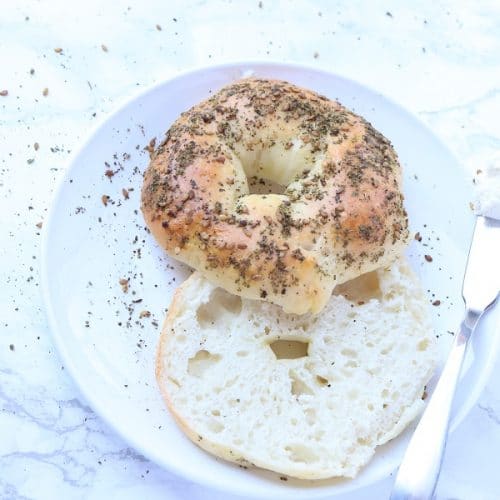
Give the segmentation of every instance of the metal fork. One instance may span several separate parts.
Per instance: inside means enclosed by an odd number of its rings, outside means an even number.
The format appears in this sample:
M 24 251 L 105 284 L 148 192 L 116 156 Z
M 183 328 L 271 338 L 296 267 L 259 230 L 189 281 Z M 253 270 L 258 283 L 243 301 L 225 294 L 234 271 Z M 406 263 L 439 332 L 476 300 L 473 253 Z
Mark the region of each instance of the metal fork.
M 484 311 L 496 302 L 500 289 L 500 220 L 479 216 L 477 218 L 467 264 L 462 291 L 466 309 L 463 320 L 455 337 L 449 356 L 433 394 L 408 446 L 396 478 L 391 495 L 389 500 L 426 500 L 432 498 L 440 472 L 446 441 L 451 408 L 462 365 L 470 338 Z

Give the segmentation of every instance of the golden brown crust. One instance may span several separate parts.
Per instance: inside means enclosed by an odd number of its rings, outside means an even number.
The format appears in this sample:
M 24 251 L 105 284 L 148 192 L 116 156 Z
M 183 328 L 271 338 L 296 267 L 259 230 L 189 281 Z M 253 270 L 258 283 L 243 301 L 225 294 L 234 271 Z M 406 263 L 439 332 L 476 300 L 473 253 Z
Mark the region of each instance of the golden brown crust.
M 295 313 L 317 312 L 324 306 L 336 284 L 389 263 L 400 253 L 408 238 L 407 219 L 403 204 L 400 167 L 391 143 L 367 122 L 338 103 L 286 82 L 251 78 L 235 82 L 181 115 L 167 133 L 166 138 L 157 149 L 145 174 L 142 196 L 142 209 L 147 223 L 158 242 L 173 256 L 199 270 L 212 281 L 231 292 L 249 298 L 261 298 L 278 304 Z M 286 187 L 282 194 L 250 194 L 248 179 L 266 178 Z

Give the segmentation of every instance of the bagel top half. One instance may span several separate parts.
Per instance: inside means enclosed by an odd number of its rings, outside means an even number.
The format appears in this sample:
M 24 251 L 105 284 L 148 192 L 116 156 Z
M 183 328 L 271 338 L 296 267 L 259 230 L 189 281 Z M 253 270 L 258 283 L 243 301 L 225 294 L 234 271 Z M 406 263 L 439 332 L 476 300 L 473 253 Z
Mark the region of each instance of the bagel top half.
M 251 78 L 234 82 L 181 115 L 167 132 L 164 140 L 155 151 L 144 177 L 142 193 L 142 210 L 147 224 L 157 241 L 172 256 L 195 268 L 216 285 L 245 298 L 262 299 L 282 306 L 285 311 L 298 313 L 318 312 L 324 307 L 336 285 L 377 268 L 389 265 L 403 250 L 408 238 L 408 223 L 401 190 L 401 169 L 395 152 L 389 141 L 361 117 L 349 111 L 338 102 L 283 81 Z

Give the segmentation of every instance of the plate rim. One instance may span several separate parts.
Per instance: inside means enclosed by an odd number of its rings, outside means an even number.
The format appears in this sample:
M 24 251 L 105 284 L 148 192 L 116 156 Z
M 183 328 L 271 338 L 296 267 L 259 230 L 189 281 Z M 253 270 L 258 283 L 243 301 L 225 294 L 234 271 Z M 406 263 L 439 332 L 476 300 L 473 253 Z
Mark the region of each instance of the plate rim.
M 58 354 L 79 393 L 83 396 L 94 412 L 114 434 L 119 436 L 128 445 L 133 447 L 164 470 L 192 483 L 210 487 L 219 492 L 245 494 L 237 486 L 230 489 L 205 479 L 199 479 L 196 475 L 173 463 L 166 464 L 154 450 L 145 450 L 139 439 L 127 435 L 117 428 L 102 406 L 94 397 L 92 392 L 81 380 L 80 372 L 74 366 L 72 359 L 63 342 L 50 292 L 48 268 L 50 256 L 49 240 L 56 211 L 56 206 L 70 177 L 73 165 L 107 123 L 126 108 L 168 83 L 201 74 L 207 71 L 241 70 L 259 67 L 290 69 L 341 79 L 348 84 L 364 88 L 382 98 L 404 114 L 410 117 L 435 139 L 464 175 L 466 171 L 462 164 L 441 138 L 415 113 L 374 87 L 354 78 L 324 68 L 298 62 L 286 62 L 271 60 L 248 59 L 231 61 L 210 65 L 202 64 L 189 66 L 186 70 L 178 71 L 134 92 L 118 101 L 109 112 L 104 113 L 85 134 L 82 143 L 74 149 L 64 164 L 64 172 L 58 180 L 54 189 L 42 230 L 40 250 L 40 270 L 42 299 L 51 337 Z M 490 377 L 493 366 L 489 363 L 486 372 L 479 380 L 476 390 L 453 418 L 450 424 L 450 433 L 455 431 L 472 409 L 484 388 L 486 382 Z M 321 498 L 340 495 L 354 491 L 359 488 L 346 488 L 336 493 L 325 487 L 308 491 L 308 498 Z M 283 491 L 274 493 L 275 498 L 287 498 L 292 492 Z M 388 478 L 383 478 L 368 485 L 359 487 L 366 488 Z M 265 498 L 265 492 L 260 492 L 254 497 Z

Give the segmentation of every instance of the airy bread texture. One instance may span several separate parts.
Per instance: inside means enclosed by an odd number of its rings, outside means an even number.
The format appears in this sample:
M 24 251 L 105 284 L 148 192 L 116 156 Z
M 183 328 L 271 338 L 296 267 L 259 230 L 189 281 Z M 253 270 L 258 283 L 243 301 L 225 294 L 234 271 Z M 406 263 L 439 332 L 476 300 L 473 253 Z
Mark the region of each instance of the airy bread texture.
M 373 455 L 376 447 L 398 435 L 423 407 L 422 394 L 436 364 L 436 344 L 426 313 L 426 303 L 416 278 L 405 261 L 401 258 L 391 268 L 374 271 L 338 287 L 320 316 L 288 314 L 274 304 L 240 298 L 217 288 L 196 272 L 177 290 L 163 327 L 157 357 L 157 380 L 167 405 L 181 427 L 194 442 L 209 452 L 233 462 L 254 465 L 298 478 L 317 479 L 339 476 L 354 477 Z
M 195 268 L 217 285 L 234 294 L 251 299 L 262 299 L 282 306 L 287 313 L 319 312 L 328 301 L 334 287 L 338 284 L 380 267 L 390 265 L 403 251 L 408 239 L 408 223 L 401 190 L 401 170 L 397 156 L 390 142 L 369 123 L 340 104 L 325 97 L 283 81 L 251 78 L 234 82 L 181 115 L 167 132 L 165 139 L 156 150 L 145 174 L 142 192 L 142 209 L 146 223 L 159 243 L 172 256 Z

